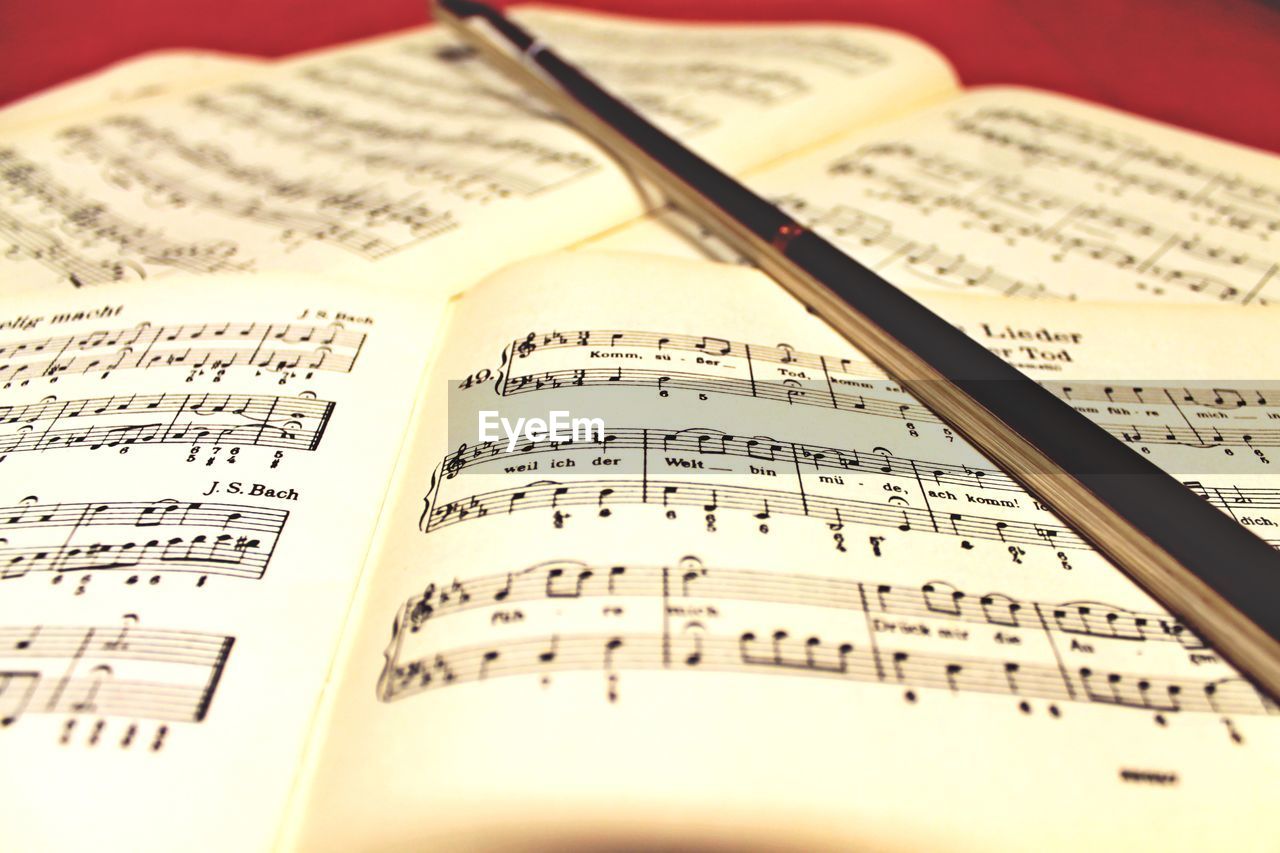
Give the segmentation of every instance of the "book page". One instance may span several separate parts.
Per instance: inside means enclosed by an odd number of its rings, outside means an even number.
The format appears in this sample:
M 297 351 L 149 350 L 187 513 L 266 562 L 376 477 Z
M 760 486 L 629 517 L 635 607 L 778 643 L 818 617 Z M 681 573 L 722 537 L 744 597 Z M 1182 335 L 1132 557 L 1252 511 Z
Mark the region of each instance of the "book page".
M 97 112 L 106 104 L 129 103 L 205 84 L 255 70 L 265 62 L 262 58 L 203 50 L 160 50 L 149 52 L 114 63 L 101 70 L 40 92 L 0 108 L 0 130 L 7 131 L 17 127 L 85 111 Z
M 749 185 L 898 286 L 1052 298 L 1249 304 L 1266 301 L 1280 284 L 1280 158 L 1047 92 L 1008 88 L 983 88 L 808 152 L 752 176 Z M 595 241 L 593 247 L 731 260 L 735 254 L 681 217 L 670 213 Z
M 140 851 L 268 849 L 276 833 L 386 490 L 431 343 L 439 307 L 302 276 L 174 281 L 161 290 L 129 284 L 105 293 L 0 299 L 0 764 L 0 797 L 9 819 L 0 824 L 0 849 L 13 850 L 127 849 Z
M 415 849 L 444 844 L 480 849 L 677 846 L 682 849 L 1080 849 L 1084 846 L 1267 849 L 1277 834 L 1278 712 L 1193 634 L 773 283 L 751 270 L 634 256 L 576 253 L 515 266 L 459 298 L 367 580 L 294 842 L 304 850 Z M 1274 317 L 1269 309 L 1084 306 L 936 295 L 935 307 L 1257 532 L 1277 540 L 1274 420 L 1280 408 Z M 556 418 L 562 432 L 508 435 L 517 418 Z M 483 411 L 508 419 L 495 440 L 479 440 Z M 568 419 L 603 419 L 602 430 L 573 436 Z M 1201 334 L 1209 326 L 1231 330 L 1222 341 Z
M 281 62 L 228 85 L 7 136 L 0 143 L 0 279 L 7 288 L 77 288 L 173 274 L 282 269 L 321 272 L 378 270 L 379 277 L 449 293 L 505 263 L 579 240 L 643 213 L 646 202 L 608 157 L 436 27 Z M 757 165 L 884 113 L 899 112 L 954 91 L 954 76 L 940 56 L 914 39 L 873 28 L 783 25 L 762 27 L 646 24 L 608 16 L 531 9 L 519 15 L 534 30 L 640 106 L 655 121 L 733 170 Z

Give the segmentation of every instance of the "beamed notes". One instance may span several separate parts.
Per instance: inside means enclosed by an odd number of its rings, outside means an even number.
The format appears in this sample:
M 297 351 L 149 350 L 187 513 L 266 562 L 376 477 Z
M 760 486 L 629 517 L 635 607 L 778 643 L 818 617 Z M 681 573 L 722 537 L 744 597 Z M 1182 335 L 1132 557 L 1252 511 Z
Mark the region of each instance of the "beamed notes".
M 784 297 L 743 271 L 701 277 L 693 304 L 708 319 L 673 322 L 663 303 L 615 292 L 616 307 L 586 298 L 594 282 L 630 282 L 623 260 L 582 254 L 524 268 L 462 300 L 454 329 L 470 346 L 444 358 L 435 375 L 450 388 L 448 414 L 434 417 L 432 456 L 424 442 L 414 455 L 421 499 L 402 503 L 399 518 L 416 520 L 418 546 L 401 530 L 397 546 L 425 563 L 416 590 L 399 581 L 379 584 L 384 608 L 395 588 L 390 645 L 378 646 L 377 697 L 385 704 L 412 706 L 450 686 L 476 698 L 530 684 L 576 696 L 592 683 L 607 707 L 701 680 L 743 691 L 808 691 L 799 682 L 873 687 L 912 707 L 938 702 L 997 701 L 1017 716 L 1066 722 L 1083 708 L 1125 711 L 1161 730 L 1191 716 L 1234 728 L 1236 717 L 1267 718 L 1278 710 L 1188 629 L 1124 581 L 1077 535 L 862 356 L 826 347 L 831 335 L 798 320 L 769 334 L 767 320 L 745 320 L 727 306 L 745 300 L 765 318 L 783 314 Z M 1262 378 L 1211 379 L 1202 371 L 1145 366 L 1132 380 L 1109 380 L 1097 367 L 1128 342 L 1125 320 L 1108 325 L 1067 306 L 1035 323 L 1037 306 L 956 302 L 959 324 L 990 345 L 1041 363 L 1036 377 L 1084 414 L 1183 477 L 1191 490 L 1270 541 L 1280 543 L 1280 488 L 1270 476 L 1280 387 Z M 557 440 L 475 440 L 475 410 L 529 415 L 554 406 L 604 420 L 603 435 Z M 659 292 L 692 292 L 690 267 L 654 261 L 648 284 Z M 699 556 L 668 562 L 634 557 L 674 542 L 696 545 Z M 487 339 L 496 354 L 483 368 L 474 357 Z M 478 554 L 464 566 L 448 554 L 458 548 Z M 1222 743 L 1244 742 L 1237 727 Z
M 289 514 L 276 508 L 214 503 L 187 503 L 171 500 L 140 503 L 122 502 L 41 505 L 32 503 L 0 508 L 0 580 L 12 580 L 32 572 L 69 573 L 104 571 L 155 572 L 190 572 L 260 579 L 265 572 Z
M 648 506 L 672 520 L 685 513 L 715 531 L 722 514 L 745 513 L 763 523 L 743 526 L 767 534 L 772 516 L 806 516 L 827 524 L 836 550 L 846 551 L 851 535 L 845 524 L 950 538 L 966 551 L 986 542 L 1020 564 L 1028 547 L 1053 549 L 1063 566 L 1070 566 L 1068 552 L 1089 547 L 995 466 L 959 450 L 956 438 L 938 418 L 862 358 L 818 355 L 784 344 L 748 343 L 719 336 L 628 330 L 530 332 L 511 341 L 483 382 L 463 381 L 458 392 L 517 400 L 528 394 L 576 400 L 575 410 L 639 398 L 634 408 L 617 408 L 602 438 L 591 441 L 525 441 L 510 449 L 501 442 L 463 442 L 441 460 L 430 479 L 419 526 L 427 532 L 468 520 L 539 510 L 557 530 L 584 511 L 605 519 L 624 506 Z M 1170 462 L 1196 492 L 1272 542 L 1280 540 L 1270 529 L 1280 525 L 1280 492 L 1273 485 L 1220 479 L 1222 472 L 1263 473 L 1280 439 L 1280 431 L 1267 426 L 1280 413 L 1280 390 L 1274 383 L 1191 381 L 1098 382 L 1072 380 L 1046 382 L 1053 391 L 1141 453 L 1170 452 Z M 861 443 L 835 446 L 696 424 L 664 428 L 637 426 L 619 418 L 660 414 L 675 425 L 689 417 L 748 417 L 756 404 L 785 418 L 809 407 L 830 410 Z M 1064 335 L 1066 359 L 1086 346 L 1079 334 Z M 1019 335 L 983 326 L 981 334 Z
M 1258 153 L 1198 139 L 1063 98 L 1023 90 L 996 88 L 972 91 L 875 128 L 860 130 L 752 174 L 751 187 L 897 285 L 920 289 L 1035 298 L 1257 304 L 1273 299 L 1280 262 L 1274 243 L 1280 233 L 1280 174 Z M 598 247 L 737 260 L 735 252 L 671 212 L 664 216 L 675 232 L 642 223 L 592 241 Z
M 0 628 L 0 727 L 11 726 L 30 713 L 69 716 L 62 737 L 69 738 L 78 715 L 198 723 L 206 718 L 235 640 L 231 637 L 142 627 L 137 614 L 125 614 L 119 625 L 111 627 L 66 627 L 47 625 Z M 150 749 L 160 750 L 168 727 L 160 726 Z M 131 742 L 139 729 L 135 725 L 125 736 Z
M 33 819 L 0 826 L 2 848 L 95 847 L 131 849 L 330 849 L 619 843 L 623 846 L 944 847 L 999 849 L 1033 837 L 1042 847 L 1245 846 L 1247 830 L 1272 830 L 1278 711 L 1215 652 L 910 395 L 763 277 L 743 268 L 589 251 L 605 247 L 733 259 L 676 218 L 633 223 L 651 204 L 601 152 L 441 34 L 414 32 L 286 61 L 229 80 L 7 132 L 0 147 L 0 571 L 0 764 L 64 774 L 91 792 L 64 821 L 29 773 L 0 774 L 0 801 Z M 1274 324 L 1280 176 L 1267 158 L 1056 97 L 1000 88 L 960 94 L 948 65 L 920 42 L 868 28 L 660 26 L 534 9 L 532 26 L 683 140 L 922 300 L 1264 540 L 1280 544 L 1280 392 Z M 477 438 L 478 412 L 526 427 L 559 411 L 604 424 L 587 439 Z M 577 248 L 488 275 L 509 262 L 569 246 Z
M 0 141 L 0 277 L 22 283 L 83 288 L 180 273 L 209 274 L 265 270 L 363 270 L 405 258 L 404 269 L 433 268 L 433 285 L 443 292 L 469 285 L 462 268 L 485 272 L 537 250 L 563 247 L 644 212 L 618 171 L 589 144 L 444 35 L 431 30 L 272 65 L 248 77 L 88 118 L 74 117 Z M 530 14 L 582 52 L 587 65 L 616 84 L 674 134 L 703 141 L 744 166 L 765 161 L 805 144 L 815 125 L 836 132 L 851 117 L 870 114 L 903 96 L 944 91 L 952 83 L 945 67 L 915 43 L 871 33 L 696 33 L 663 27 L 619 39 L 608 25 L 546 10 Z M 739 142 L 758 120 L 786 120 L 786 129 L 751 151 Z M 558 233 L 521 236 L 535 220 Z M 511 239 L 495 242 L 485 236 L 502 232 Z
M 1173 670 L 1101 671 L 1094 665 L 1064 665 L 1062 651 L 1083 640 L 1131 659 L 1133 667 L 1151 666 L 1138 658 L 1148 644 L 1172 643 L 1184 650 L 1207 650 L 1194 634 L 1164 614 L 1135 612 L 1101 603 L 1020 601 L 999 592 L 972 596 L 942 580 L 915 588 L 797 574 L 716 569 L 691 556 L 669 566 L 590 565 L 558 560 L 503 574 L 433 585 L 404 603 L 396 619 L 378 694 L 383 701 L 399 700 L 430 689 L 519 675 L 548 679 L 555 673 L 643 670 L 709 671 L 849 679 L 898 688 L 916 702 L 916 690 L 1005 694 L 1021 701 L 1086 702 L 1164 713 L 1277 714 L 1280 709 L 1237 676 L 1206 678 L 1185 655 L 1154 655 Z M 555 613 L 578 614 L 553 618 L 548 635 L 462 647 L 449 647 L 448 617 L 476 608 L 496 613 L 524 604 L 533 613 L 546 604 L 556 605 Z M 732 617 L 734 601 L 785 605 L 800 621 L 808 608 L 844 613 L 835 637 L 813 633 L 800 622 L 744 627 Z M 613 605 L 651 614 L 648 633 L 585 633 L 566 626 Z M 711 632 L 704 619 L 672 618 L 685 613 L 712 613 L 733 627 Z M 995 638 L 988 646 L 970 641 L 969 631 Z M 617 678 L 606 683 L 611 700 L 617 701 Z M 963 637 L 966 654 L 955 653 L 955 637 Z M 977 649 L 991 649 L 991 655 L 972 656 Z
M 53 381 L 65 374 L 106 376 L 124 370 L 175 367 L 189 369 L 193 375 L 224 372 L 231 367 L 248 366 L 289 377 L 312 378 L 318 370 L 350 373 L 365 339 L 364 333 L 346 330 L 340 325 L 325 327 L 301 324 L 274 324 L 215 322 L 184 326 L 139 326 L 132 328 L 93 331 L 87 334 L 13 341 L 0 344 L 0 387 L 8 388 L 42 379 Z
M 903 422 L 941 424 L 940 419 L 908 396 L 869 361 L 799 352 L 788 345 L 771 346 L 745 343 L 715 337 L 608 330 L 586 330 L 574 332 L 530 333 L 503 351 L 509 365 L 495 389 L 503 396 L 564 388 L 626 386 L 648 388 L 661 398 L 676 390 L 736 396 L 892 418 Z M 1124 442 L 1139 445 L 1168 444 L 1202 448 L 1219 447 L 1272 448 L 1280 446 L 1280 428 L 1249 425 L 1280 420 L 1280 386 L 1273 382 L 1237 387 L 1220 387 L 1214 382 L 1184 383 L 1162 381 L 1141 384 L 1048 381 L 1045 385 Z M 1070 349 L 1055 346 L 1036 349 L 1027 344 L 1021 358 L 1050 362 Z
M 285 806 L 319 697 L 374 523 L 409 415 L 435 319 L 431 305 L 398 305 L 371 286 L 356 295 L 323 281 L 262 277 L 220 280 L 216 288 L 174 280 L 163 288 L 122 286 L 107 309 L 89 299 L 11 297 L 0 310 L 0 764 L 11 767 L 59 765 L 101 794 L 78 806 L 86 823 L 105 828 L 107 847 L 162 849 L 194 834 L 250 850 L 274 829 Z M 256 772 L 236 783 L 237 826 L 222 832 L 207 825 L 209 804 L 221 802 L 229 780 L 252 761 Z M 35 815 L 43 806 L 20 774 L 0 775 L 0 799 Z M 50 831 L 43 820 L 40 840 L 12 822 L 0 831 L 0 846 L 39 849 Z M 113 787 L 127 789 L 142 809 L 109 794 Z M 163 160 L 143 158 L 149 168 L 162 169 Z
M 52 396 L 27 404 L 0 405 L 0 462 L 10 453 L 69 448 L 128 450 L 136 446 L 169 444 L 257 446 L 314 451 L 318 446 L 335 404 L 307 397 L 291 398 L 258 395 L 163 393 L 147 395 L 133 394 L 62 401 Z
M 860 450 L 812 446 L 760 436 L 737 436 L 699 427 L 676 431 L 619 427 L 608 430 L 601 441 L 525 442 L 509 452 L 502 442 L 487 442 L 453 451 L 433 476 L 420 526 L 426 532 L 461 521 L 528 510 L 549 510 L 596 506 L 605 518 L 615 506 L 653 504 L 673 516 L 677 506 L 712 515 L 720 510 L 750 512 L 765 520 L 773 513 L 810 517 L 838 525 L 854 522 L 953 536 L 968 550 L 975 539 L 1014 545 L 1087 548 L 1086 542 L 1056 519 L 999 469 L 894 456 L 882 447 Z M 1188 484 L 1208 501 L 1230 513 L 1256 510 L 1270 517 L 1280 508 L 1280 489 L 1271 487 L 1206 488 L 1197 481 Z M 521 486 L 456 496 L 460 485 L 450 482 L 465 472 L 508 474 L 539 470 L 539 465 L 561 479 L 535 480 Z M 602 467 L 638 475 L 628 480 L 573 476 L 572 471 Z M 752 482 L 790 484 L 790 488 L 767 488 Z M 475 476 L 462 482 L 484 485 L 490 480 Z

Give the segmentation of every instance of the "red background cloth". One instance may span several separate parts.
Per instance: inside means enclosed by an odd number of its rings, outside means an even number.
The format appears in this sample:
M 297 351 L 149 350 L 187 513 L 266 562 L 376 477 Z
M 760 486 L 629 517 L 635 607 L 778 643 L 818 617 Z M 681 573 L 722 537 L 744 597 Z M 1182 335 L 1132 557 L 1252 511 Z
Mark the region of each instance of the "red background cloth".
M 1066 93 L 1280 153 L 1280 7 L 1275 0 L 1105 0 L 1038 2 L 1034 0 L 704 0 L 567 0 L 562 4 L 667 18 L 770 20 L 834 20 L 875 24 L 912 33 L 934 45 L 950 59 L 966 84 L 1017 83 Z M 0 0 L 0 104 L 145 50 L 176 47 L 197 47 L 275 57 L 420 24 L 428 18 L 423 0 L 28 0 Z

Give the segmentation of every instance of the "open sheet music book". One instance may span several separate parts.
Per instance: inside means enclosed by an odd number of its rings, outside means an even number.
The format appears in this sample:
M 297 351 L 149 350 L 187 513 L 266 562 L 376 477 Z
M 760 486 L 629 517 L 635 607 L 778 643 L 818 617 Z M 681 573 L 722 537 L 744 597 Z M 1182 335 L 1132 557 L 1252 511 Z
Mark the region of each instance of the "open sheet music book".
M 1274 245 L 1280 225 L 1280 162 L 1268 155 L 1047 93 L 1007 88 L 960 90 L 944 58 L 912 38 L 876 29 L 828 25 L 665 25 L 533 7 L 517 15 L 665 128 L 900 284 L 957 290 L 1118 300 L 1257 302 L 1277 288 Z M 257 71 L 226 68 L 230 81 L 33 125 L 1 114 L 0 185 L 0 280 L 7 289 L 69 289 L 176 274 L 276 270 L 377 274 L 444 294 L 460 290 L 507 263 L 592 238 L 640 216 L 649 204 L 605 155 L 435 28 L 283 61 Z M 649 249 L 647 227 L 618 239 L 617 247 Z M 104 82 L 103 101 L 119 92 Z
M 647 203 L 609 161 L 432 29 L 237 73 L 236 80 L 7 131 L 0 139 L 0 280 L 0 798 L 11 807 L 0 832 L 5 849 L 334 849 L 612 845 L 917 848 L 1130 847 L 1267 849 L 1277 833 L 1278 709 L 1037 503 L 768 280 L 752 270 L 656 255 L 728 256 L 670 214 L 633 223 Z M 1265 538 L 1280 541 L 1280 427 L 1274 308 L 1280 172 L 1273 158 L 1047 94 L 1005 89 L 959 93 L 943 58 L 908 38 L 867 28 L 666 26 L 536 10 L 530 23 L 686 139 L 801 215 Z M 479 437 L 482 411 L 515 421 L 560 412 L 603 421 L 602 434 L 563 441 Z M 493 271 L 523 257 L 569 246 L 577 249 Z M 68 779 L 84 794 L 66 817 Z

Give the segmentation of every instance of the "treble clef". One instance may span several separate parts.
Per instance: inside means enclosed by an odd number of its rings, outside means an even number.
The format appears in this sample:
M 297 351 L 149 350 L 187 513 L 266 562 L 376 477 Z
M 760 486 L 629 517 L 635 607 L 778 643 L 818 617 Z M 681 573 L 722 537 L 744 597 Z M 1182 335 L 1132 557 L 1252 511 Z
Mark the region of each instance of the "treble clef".
M 435 583 L 431 583 L 425 589 L 422 596 L 416 601 L 409 614 L 409 623 L 411 632 L 417 632 L 422 624 L 430 618 L 435 608 L 430 602 L 436 591 Z
M 455 452 L 446 457 L 444 467 L 446 478 L 454 478 L 464 466 L 463 459 L 463 454 L 468 446 L 464 441 Z
M 536 334 L 531 331 L 524 340 L 517 345 L 516 350 L 519 357 L 523 358 L 528 356 L 536 349 L 537 345 L 534 341 Z

